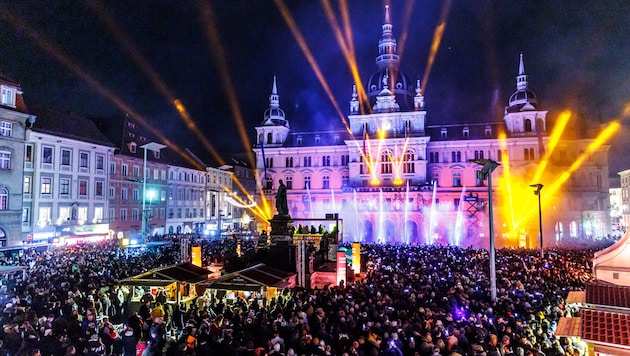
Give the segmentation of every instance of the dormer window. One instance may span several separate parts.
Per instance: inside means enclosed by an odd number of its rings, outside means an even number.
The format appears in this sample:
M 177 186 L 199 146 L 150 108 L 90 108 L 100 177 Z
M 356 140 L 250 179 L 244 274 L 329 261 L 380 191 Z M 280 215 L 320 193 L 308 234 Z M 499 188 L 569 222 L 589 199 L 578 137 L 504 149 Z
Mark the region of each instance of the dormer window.
M 447 138 L 447 128 L 442 128 L 441 130 L 440 137 L 444 139 L 445 138 Z
M 490 125 L 486 125 L 484 129 L 484 134 L 486 137 L 490 137 L 492 134 L 492 130 Z
M 127 121 L 127 126 L 131 128 L 135 128 L 135 124 L 134 123 L 129 121 L 128 123 Z
M 469 137 L 470 133 L 469 131 L 469 127 L 467 126 L 466 125 L 463 129 L 463 137 Z
M 340 142 L 340 136 L 337 134 L 335 134 L 334 137 L 334 143 L 337 144 Z
M 153 153 L 154 158 L 159 159 L 160 157 L 160 151 L 158 150 L 154 150 Z
M 130 142 L 128 145 L 129 151 L 132 153 L 136 153 L 137 149 L 137 144 L 134 142 Z
M 303 139 L 301 135 L 298 135 L 296 138 L 297 145 L 302 145 L 302 141 Z
M 8 106 L 15 107 L 16 95 L 16 90 L 8 87 L 2 86 L 1 89 L 1 104 L 4 105 Z
M 321 139 L 320 135 L 316 135 L 315 138 L 315 142 L 316 144 L 320 144 L 321 140 Z

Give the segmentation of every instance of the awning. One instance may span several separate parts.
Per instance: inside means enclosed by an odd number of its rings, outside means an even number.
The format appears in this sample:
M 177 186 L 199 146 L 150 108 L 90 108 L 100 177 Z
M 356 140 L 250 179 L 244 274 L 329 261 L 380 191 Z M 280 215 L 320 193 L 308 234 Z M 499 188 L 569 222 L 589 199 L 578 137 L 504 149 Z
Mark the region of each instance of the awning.
M 580 337 L 580 330 L 581 318 L 577 317 L 570 317 L 572 318 L 565 317 L 561 317 L 558 322 L 557 327 L 554 333 L 555 336 L 566 337 Z

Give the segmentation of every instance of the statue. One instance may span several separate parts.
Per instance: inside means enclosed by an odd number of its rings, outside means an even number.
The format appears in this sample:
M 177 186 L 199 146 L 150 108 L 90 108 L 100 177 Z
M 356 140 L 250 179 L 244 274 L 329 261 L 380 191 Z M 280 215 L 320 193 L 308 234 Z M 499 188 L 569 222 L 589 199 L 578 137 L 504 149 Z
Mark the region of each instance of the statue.
M 279 216 L 289 216 L 288 209 L 287 199 L 286 195 L 286 191 L 287 189 L 282 180 L 281 178 L 279 181 L 279 186 L 277 190 L 276 197 L 276 207 Z

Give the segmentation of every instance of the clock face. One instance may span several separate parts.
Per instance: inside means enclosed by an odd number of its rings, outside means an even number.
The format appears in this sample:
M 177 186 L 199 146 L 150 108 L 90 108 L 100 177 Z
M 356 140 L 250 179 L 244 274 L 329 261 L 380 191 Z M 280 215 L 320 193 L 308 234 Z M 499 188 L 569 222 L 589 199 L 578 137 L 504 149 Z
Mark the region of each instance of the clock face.
M 382 125 L 382 129 L 385 131 L 389 131 L 392 127 L 391 122 L 389 121 L 384 121 Z

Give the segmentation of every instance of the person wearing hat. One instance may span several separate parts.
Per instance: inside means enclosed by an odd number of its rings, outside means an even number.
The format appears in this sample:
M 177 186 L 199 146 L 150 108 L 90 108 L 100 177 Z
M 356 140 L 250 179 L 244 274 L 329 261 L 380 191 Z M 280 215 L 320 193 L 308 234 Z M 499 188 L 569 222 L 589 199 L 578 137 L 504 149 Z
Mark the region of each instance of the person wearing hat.
M 100 339 L 97 333 L 91 335 L 89 341 L 88 341 L 84 350 L 84 353 L 89 355 L 98 356 L 105 356 L 106 354 L 106 350 L 105 346 Z
M 134 334 L 134 329 L 128 326 L 124 330 L 122 334 L 122 344 L 123 356 L 136 356 L 136 345 L 138 342 L 138 340 Z

